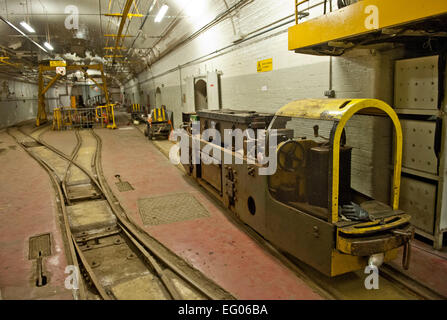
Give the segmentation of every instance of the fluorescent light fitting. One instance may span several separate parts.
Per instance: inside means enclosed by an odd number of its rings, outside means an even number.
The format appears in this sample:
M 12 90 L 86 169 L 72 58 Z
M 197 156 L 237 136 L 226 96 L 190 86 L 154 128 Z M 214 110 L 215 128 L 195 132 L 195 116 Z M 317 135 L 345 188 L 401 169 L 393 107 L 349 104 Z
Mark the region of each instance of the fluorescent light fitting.
M 52 45 L 50 43 L 46 42 L 44 42 L 44 45 L 47 49 L 52 50 L 54 49 Z
M 162 20 L 169 8 L 165 3 L 160 9 L 155 18 L 154 22 L 158 23 L 159 22 Z
M 31 33 L 35 33 L 35 31 L 27 22 L 23 21 L 19 23 L 21 24 L 20 25 L 29 32 Z
M 149 13 L 152 11 L 157 1 L 158 0 L 154 0 L 152 4 L 149 9 Z

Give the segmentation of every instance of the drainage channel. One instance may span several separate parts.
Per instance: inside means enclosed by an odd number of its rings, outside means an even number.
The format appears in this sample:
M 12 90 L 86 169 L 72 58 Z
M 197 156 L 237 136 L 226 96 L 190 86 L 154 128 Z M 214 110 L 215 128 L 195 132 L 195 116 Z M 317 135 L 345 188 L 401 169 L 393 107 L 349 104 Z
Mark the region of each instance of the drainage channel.
M 67 236 L 72 243 L 80 269 L 81 279 L 86 292 L 82 296 L 88 299 L 146 299 L 150 300 L 181 299 L 234 299 L 231 295 L 205 278 L 203 287 L 168 265 L 163 259 L 159 259 L 138 239 L 134 235 L 130 227 L 123 224 L 122 219 L 115 214 L 103 189 L 97 179 L 98 137 L 90 130 L 75 131 L 78 143 L 70 156 L 65 155 L 40 139 L 45 130 L 29 135 L 17 128 L 10 128 L 8 132 L 31 156 L 42 164 L 58 183 L 60 203 L 68 227 Z M 48 282 L 43 270 L 44 259 L 52 253 L 41 249 L 41 245 L 32 245 L 30 239 L 30 248 L 34 247 L 31 258 L 36 259 L 36 286 L 43 286 Z M 48 240 L 44 239 L 33 242 L 41 244 Z

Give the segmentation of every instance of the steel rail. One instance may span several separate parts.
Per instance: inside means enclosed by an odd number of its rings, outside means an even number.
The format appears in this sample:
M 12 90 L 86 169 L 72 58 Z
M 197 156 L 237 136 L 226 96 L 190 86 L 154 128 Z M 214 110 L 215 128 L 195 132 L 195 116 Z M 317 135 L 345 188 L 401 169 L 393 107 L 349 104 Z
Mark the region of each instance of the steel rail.
M 111 298 L 96 276 L 93 270 L 84 256 L 76 241 L 76 240 L 70 230 L 71 239 L 77 254 L 81 261 L 83 266 L 86 270 L 89 277 L 103 300 L 111 300 Z M 71 154 L 70 158 L 65 156 L 61 151 L 55 148 L 52 151 L 61 156 L 69 163 L 66 170 L 62 183 L 66 182 L 67 173 L 71 165 L 75 165 L 89 175 L 89 178 L 93 180 L 93 178 L 85 168 L 81 168 L 79 164 L 75 163 L 74 159 L 77 155 L 81 145 L 82 145 L 82 138 L 79 134 L 78 130 L 76 130 L 77 144 L 75 149 Z M 42 139 L 43 134 L 47 128 L 39 134 L 37 139 L 31 136 L 30 137 L 34 139 L 40 143 L 45 143 Z M 126 233 L 130 240 L 134 241 L 130 234 Z M 61 198 L 61 203 L 63 203 L 65 208 L 64 199 L 65 198 Z M 69 202 L 68 193 L 66 193 L 67 202 Z M 97 149 L 95 149 L 95 153 L 93 158 L 96 157 Z M 50 165 L 46 164 L 53 172 L 55 174 Z M 43 145 L 49 148 L 51 145 Z M 140 250 L 144 256 L 145 252 Z M 21 132 L 25 135 L 27 133 Z M 101 187 L 100 190 L 102 192 Z M 121 230 L 125 231 L 124 229 Z
M 102 141 L 93 129 L 92 133 L 98 141 L 96 164 L 97 176 L 105 196 L 115 214 L 124 228 L 132 234 L 137 239 L 140 244 L 146 248 L 177 275 L 182 279 L 208 298 L 214 300 L 231 299 L 235 299 L 232 295 L 226 292 L 205 276 L 192 267 L 185 263 L 183 259 L 179 258 L 176 254 L 172 252 L 132 221 L 129 218 L 125 211 L 116 199 L 107 182 L 102 171 L 101 158 Z M 193 270 L 192 274 L 189 274 L 182 269 L 182 266 Z M 177 258 L 177 261 L 172 261 L 173 258 Z
M 62 208 L 67 236 L 68 237 L 67 241 L 73 248 L 74 254 L 78 256 L 89 277 L 102 299 L 107 300 L 111 299 L 91 268 L 82 252 L 78 246 L 71 231 L 68 221 L 68 215 L 66 209 L 64 196 L 60 186 L 62 183 L 54 169 L 51 165 L 44 160 L 39 158 L 26 148 L 22 143 L 18 142 L 34 159 L 43 164 L 52 177 L 55 179 L 58 187 L 59 202 Z M 63 158 L 69 163 L 66 170 L 67 172 L 70 164 L 74 164 L 85 173 L 88 174 L 87 170 L 72 160 L 60 151 L 47 144 L 41 138 L 42 134 L 49 128 L 44 128 L 37 138 L 34 137 L 30 134 L 25 133 L 22 129 L 22 127 L 18 127 L 17 130 L 26 136 L 32 139 L 43 146 L 57 154 L 59 156 Z M 81 299 L 85 299 L 86 295 L 84 292 Z M 73 156 L 74 158 L 79 150 L 79 148 Z M 77 266 L 79 271 L 79 263 L 78 261 Z M 39 128 L 32 132 L 39 131 Z M 82 140 L 78 144 L 82 144 Z
M 69 204 L 68 194 L 64 184 L 67 173 L 75 158 L 82 144 L 82 138 L 77 137 L 78 141 L 75 150 L 72 152 L 71 159 L 63 157 L 68 163 L 63 179 L 64 180 L 60 180 L 53 167 L 44 160 L 40 159 L 50 170 L 58 182 L 58 187 L 61 191 L 59 194 L 60 203 L 63 209 L 64 219 L 66 222 L 66 228 L 68 228 L 68 242 L 72 244 L 76 254 L 79 258 L 83 266 L 87 271 L 89 276 L 102 299 L 106 300 L 110 300 L 110 298 L 97 278 L 77 244 L 71 231 L 68 221 L 68 216 L 65 204 L 65 198 Z M 49 148 L 42 139 L 42 135 L 50 128 L 48 127 L 43 128 L 36 138 L 32 136 L 33 133 L 40 130 L 39 126 L 29 134 L 22 131 L 20 126 L 19 131 L 41 144 L 45 147 Z M 61 152 L 56 152 L 51 150 L 60 156 L 64 154 Z M 30 152 L 35 159 L 39 158 Z
M 56 198 L 58 203 L 64 228 L 61 230 L 65 238 L 64 245 L 67 243 L 70 255 L 66 255 L 68 262 L 75 266 L 79 269 L 79 262 L 78 262 L 76 250 L 72 241 L 71 240 L 71 230 L 69 226 L 65 205 L 63 201 L 63 193 L 60 186 L 60 182 L 57 175 L 51 167 L 45 162 L 34 154 L 19 141 L 16 136 L 10 133 L 10 128 L 7 128 L 7 132 L 25 152 L 47 171 L 53 186 L 56 192 L 57 196 Z M 73 288 L 73 298 L 76 300 L 85 300 L 86 296 L 84 283 L 80 280 L 78 289 Z
M 66 182 L 69 170 L 71 166 L 73 161 L 77 155 L 79 150 L 81 146 L 81 139 L 78 130 L 74 130 L 77 142 L 74 149 L 72 151 L 67 169 L 66 170 L 63 178 L 61 182 L 62 189 L 69 205 L 71 204 L 71 202 L 68 196 L 68 194 L 66 186 Z M 47 132 L 46 130 L 42 130 L 42 131 L 38 136 L 38 140 L 44 141 L 43 140 L 43 134 Z
M 331 299 L 339 299 L 343 298 L 338 289 L 334 287 L 328 287 L 326 282 L 318 280 L 318 271 L 303 263 L 289 257 L 280 251 L 256 232 L 234 216 L 234 214 L 225 207 L 218 201 L 212 201 L 219 205 L 227 218 L 236 225 L 267 251 L 308 284 L 320 294 L 326 298 Z M 406 290 L 423 300 L 442 300 L 447 299 L 447 297 L 429 288 L 425 285 L 409 277 L 388 264 L 384 264 L 379 270 L 380 274 L 386 279 L 395 285 Z M 186 176 L 206 191 L 204 192 L 214 200 L 214 195 L 203 185 L 189 176 Z M 151 141 L 156 148 L 163 154 L 163 150 L 156 144 Z M 134 125 L 143 135 L 144 133 L 139 126 Z
M 231 212 L 218 201 L 217 202 L 211 192 L 189 176 L 186 177 L 205 190 L 206 194 L 210 196 L 211 201 L 219 206 L 228 219 L 245 233 L 253 240 L 275 258 L 277 259 L 290 270 L 299 278 L 303 280 L 322 296 L 327 299 L 332 300 L 336 300 L 337 296 L 332 292 L 321 286 L 310 277 L 303 272 L 298 266 L 256 232 L 248 227 L 234 216 Z M 149 141 L 160 151 L 163 155 L 163 150 L 156 144 L 152 141 Z M 133 126 L 144 135 L 144 131 L 137 125 Z M 184 167 L 180 164 L 176 167 L 180 170 Z
M 390 280 L 419 296 L 425 300 L 446 300 L 447 298 L 446 296 L 430 288 L 424 284 L 418 281 L 411 278 L 394 267 L 388 264 L 383 264 L 379 270 L 381 275 Z
M 230 295 L 201 274 L 195 268 L 191 275 L 186 273 L 181 267 L 188 267 L 184 260 L 176 256 L 165 248 L 165 252 L 171 253 L 172 257 L 177 257 L 177 261 L 171 261 L 166 257 L 160 254 L 160 248 L 155 248 L 142 238 L 141 230 L 137 231 L 130 223 L 122 218 L 126 215 L 118 212 L 114 206 L 113 200 L 103 186 L 108 187 L 103 177 L 100 162 L 100 150 L 101 140 L 91 129 L 90 131 L 98 143 L 94 153 L 95 167 L 96 176 L 102 178 L 101 183 L 94 177 L 81 165 L 75 161 L 73 154 L 68 156 L 59 150 L 45 142 L 42 137 L 44 130 L 36 138 L 22 131 L 20 132 L 53 152 L 73 165 L 77 166 L 82 171 L 90 178 L 92 184 L 95 184 L 100 192 L 104 195 L 117 219 L 118 217 L 119 222 L 118 226 L 134 244 L 137 248 L 146 258 L 151 255 L 145 250 L 148 248 L 152 254 L 178 276 L 198 292 L 210 299 L 235 299 Z M 83 254 L 79 247 L 74 243 L 75 250 L 80 258 L 93 283 L 104 300 L 110 297 L 96 278 L 89 267 L 88 262 L 84 259 Z M 163 284 L 167 283 L 164 288 L 170 293 L 173 298 L 180 298 L 180 295 L 175 293 L 175 288 L 173 283 L 168 283 L 172 280 L 165 276 L 159 276 L 160 280 Z M 38 159 L 44 163 L 55 176 L 60 184 L 61 182 L 51 165 L 43 161 L 43 159 Z M 60 203 L 64 206 L 64 199 L 63 194 Z M 160 267 L 160 275 L 164 274 Z M 196 281 L 200 276 L 202 281 Z M 155 264 L 149 263 L 153 268 Z M 72 230 L 68 230 L 70 235 Z

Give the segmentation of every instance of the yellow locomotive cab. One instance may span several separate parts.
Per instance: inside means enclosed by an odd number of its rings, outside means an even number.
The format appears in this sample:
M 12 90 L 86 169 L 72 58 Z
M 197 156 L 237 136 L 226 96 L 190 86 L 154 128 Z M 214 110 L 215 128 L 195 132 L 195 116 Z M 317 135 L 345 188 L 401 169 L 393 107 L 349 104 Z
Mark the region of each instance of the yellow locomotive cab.
M 370 256 L 381 255 L 383 261 L 388 261 L 396 258 L 398 248 L 402 246 L 409 250 L 408 244 L 413 236 L 413 230 L 409 223 L 411 217 L 398 209 L 399 200 L 402 152 L 402 131 L 398 117 L 394 110 L 388 105 L 382 101 L 374 99 L 327 99 L 325 100 L 301 100 L 289 103 L 276 113 L 276 117 L 285 117 L 321 120 L 329 120 L 334 122 L 328 143 L 330 144 L 331 164 L 329 171 L 329 179 L 332 183 L 330 186 L 329 210 L 330 215 L 329 219 L 336 227 L 336 234 L 335 247 L 332 255 L 331 272 L 332 276 L 360 269 L 370 263 Z M 340 153 L 342 135 L 346 124 L 355 114 L 387 116 L 391 119 L 394 127 L 393 173 L 391 187 L 391 200 L 389 205 L 373 200 L 363 202 L 371 214 L 372 221 L 363 222 L 339 221 Z M 404 267 L 408 268 L 408 260 L 409 254 L 405 253 Z

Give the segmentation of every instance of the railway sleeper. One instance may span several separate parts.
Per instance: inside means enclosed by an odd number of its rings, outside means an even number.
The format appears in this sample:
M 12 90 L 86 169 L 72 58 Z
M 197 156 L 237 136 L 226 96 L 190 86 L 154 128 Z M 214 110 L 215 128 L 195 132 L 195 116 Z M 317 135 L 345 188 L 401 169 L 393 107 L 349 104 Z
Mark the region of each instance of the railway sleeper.
M 78 243 L 81 243 L 106 237 L 120 233 L 122 231 L 116 226 L 114 227 L 109 227 L 105 228 L 86 231 L 81 232 L 74 235 L 75 238 Z
M 91 250 L 105 247 L 109 246 L 120 245 L 124 243 L 125 242 L 122 238 L 119 233 L 118 233 L 100 238 L 97 238 L 86 241 L 80 242 L 79 245 L 80 249 L 83 251 Z M 78 242 L 78 239 L 75 240 Z
M 102 192 L 98 190 L 97 189 L 89 180 L 85 181 L 83 181 L 79 183 L 66 183 L 66 187 L 69 199 L 72 201 L 75 201 L 79 199 L 84 199 L 102 197 Z

